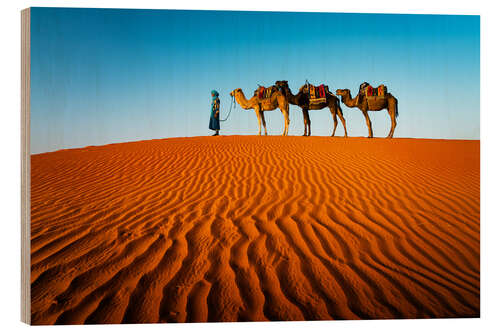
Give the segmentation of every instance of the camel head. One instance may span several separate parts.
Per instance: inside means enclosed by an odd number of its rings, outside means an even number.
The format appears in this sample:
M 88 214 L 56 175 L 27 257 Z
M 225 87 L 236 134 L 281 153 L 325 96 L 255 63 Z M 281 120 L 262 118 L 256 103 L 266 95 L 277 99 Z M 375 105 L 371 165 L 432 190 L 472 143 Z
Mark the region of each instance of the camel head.
M 275 83 L 275 86 L 277 86 L 279 91 L 286 94 L 287 93 L 291 93 L 291 91 L 288 85 L 288 81 L 284 80 L 280 81 L 276 81 Z
M 237 92 L 240 92 L 241 94 L 242 90 L 241 88 L 237 88 L 235 89 L 234 90 L 230 92 L 230 96 L 233 97 L 234 97 Z
M 349 89 L 337 89 L 336 91 L 336 95 L 339 96 L 345 96 L 349 93 Z
M 276 81 L 275 84 L 277 87 L 282 88 L 289 88 L 288 83 L 288 81 L 284 80 L 280 81 Z

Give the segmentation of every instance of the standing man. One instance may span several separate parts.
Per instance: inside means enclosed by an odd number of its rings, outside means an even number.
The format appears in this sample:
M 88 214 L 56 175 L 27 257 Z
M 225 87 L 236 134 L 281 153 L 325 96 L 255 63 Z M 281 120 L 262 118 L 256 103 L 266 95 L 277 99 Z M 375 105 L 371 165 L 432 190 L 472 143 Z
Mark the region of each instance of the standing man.
M 219 112 L 220 108 L 220 102 L 219 97 L 218 99 L 219 94 L 217 91 L 213 90 L 211 92 L 212 100 L 211 113 L 209 125 L 209 129 L 214 130 L 215 130 L 215 134 L 212 135 L 214 136 L 219 136 L 220 124 Z

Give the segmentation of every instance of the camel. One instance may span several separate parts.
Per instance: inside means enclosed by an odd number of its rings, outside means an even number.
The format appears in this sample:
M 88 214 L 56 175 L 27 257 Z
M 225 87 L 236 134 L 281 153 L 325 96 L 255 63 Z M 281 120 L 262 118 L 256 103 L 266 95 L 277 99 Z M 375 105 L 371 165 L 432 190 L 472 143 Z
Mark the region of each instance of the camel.
M 334 137 L 338 121 L 337 120 L 337 116 L 339 117 L 343 125 L 345 133 L 343 137 L 347 137 L 347 131 L 344 117 L 340 105 L 339 99 L 334 95 L 330 93 L 326 95 L 326 102 L 314 104 L 309 104 L 309 94 L 304 89 L 306 85 L 301 86 L 297 95 L 293 95 L 288 85 L 288 81 L 276 81 L 276 84 L 285 95 L 289 103 L 298 106 L 302 109 L 304 122 L 304 132 L 303 136 L 311 136 L 311 123 L 309 115 L 309 110 L 320 110 L 326 107 L 329 108 L 333 118 L 334 124 L 333 132 L 331 136 Z
M 391 116 L 391 129 L 387 137 L 388 138 L 392 138 L 396 127 L 396 119 L 398 116 L 398 101 L 392 94 L 386 93 L 384 97 L 373 98 L 373 100 L 368 103 L 366 95 L 364 98 L 360 98 L 359 93 L 354 99 L 351 97 L 351 93 L 349 89 L 336 89 L 336 95 L 341 96 L 342 103 L 349 107 L 356 107 L 361 110 L 365 118 L 369 133 L 368 138 L 373 138 L 372 124 L 367 111 L 379 111 L 387 108 L 390 118 Z
M 289 116 L 289 105 L 286 98 L 281 92 L 277 91 L 273 92 L 270 98 L 265 99 L 261 99 L 256 96 L 254 96 L 248 100 L 246 98 L 241 88 L 238 88 L 230 92 L 231 97 L 235 97 L 236 102 L 245 110 L 254 109 L 258 120 L 259 128 L 259 135 L 261 135 L 261 121 L 264 128 L 265 136 L 267 133 L 266 122 L 264 116 L 264 111 L 270 111 L 274 110 L 279 107 L 284 117 L 285 122 L 283 131 L 282 135 L 284 136 L 288 135 L 288 129 L 290 121 Z

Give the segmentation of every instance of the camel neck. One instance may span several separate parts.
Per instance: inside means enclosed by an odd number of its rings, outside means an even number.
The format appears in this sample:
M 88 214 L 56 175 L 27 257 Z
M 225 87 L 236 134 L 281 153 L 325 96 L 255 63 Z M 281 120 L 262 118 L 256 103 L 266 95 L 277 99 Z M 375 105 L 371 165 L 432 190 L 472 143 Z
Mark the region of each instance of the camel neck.
M 251 107 L 250 105 L 249 107 L 249 102 L 246 98 L 243 92 L 242 91 L 236 93 L 235 98 L 238 103 L 244 109 L 250 109 Z
M 290 87 L 289 89 L 288 87 L 284 89 L 286 94 L 286 98 L 288 99 L 291 104 L 298 105 L 298 98 L 299 94 L 295 95 L 291 92 Z
M 350 91 L 348 91 L 346 95 L 342 95 L 342 101 L 345 105 L 350 107 L 354 105 L 355 104 L 355 100 L 353 99 L 352 98 Z

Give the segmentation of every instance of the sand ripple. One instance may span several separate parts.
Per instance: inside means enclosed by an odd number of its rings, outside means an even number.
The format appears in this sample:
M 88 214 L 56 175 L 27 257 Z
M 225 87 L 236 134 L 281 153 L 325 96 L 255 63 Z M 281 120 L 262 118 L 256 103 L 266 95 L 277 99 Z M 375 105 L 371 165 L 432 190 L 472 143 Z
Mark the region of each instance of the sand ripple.
M 32 324 L 45 324 L 181 322 L 401 318 L 478 317 L 480 286 L 479 248 L 480 208 L 479 141 L 396 139 L 391 140 L 355 138 L 229 136 L 168 139 L 126 143 L 32 155 L 32 242 Z

